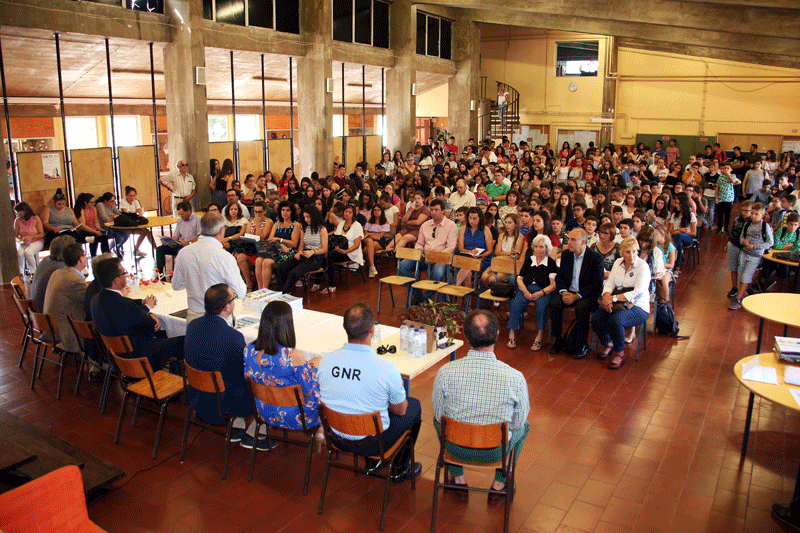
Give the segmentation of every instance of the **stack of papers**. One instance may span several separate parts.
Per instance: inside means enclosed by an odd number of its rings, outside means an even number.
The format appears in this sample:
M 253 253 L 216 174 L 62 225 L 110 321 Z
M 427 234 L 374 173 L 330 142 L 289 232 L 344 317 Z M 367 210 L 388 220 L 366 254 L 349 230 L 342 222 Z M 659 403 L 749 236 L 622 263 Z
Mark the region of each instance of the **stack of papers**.
M 240 329 L 246 328 L 250 326 L 257 325 L 261 322 L 258 318 L 250 316 L 242 316 L 237 318 L 236 317 L 235 325 L 235 329 L 239 330 Z
M 249 240 L 256 242 L 260 240 L 261 239 L 259 235 L 255 234 L 250 234 L 246 233 L 242 235 L 241 235 L 240 239 L 244 239 Z
M 800 338 L 780 337 L 775 337 L 775 344 L 774 349 L 780 360 L 785 362 L 800 363 Z
M 800 386 L 800 368 L 796 367 L 791 367 L 787 366 L 784 370 L 784 383 L 793 385 Z
M 289 304 L 293 312 L 303 309 L 303 303 L 302 298 L 296 297 L 289 294 L 285 294 L 267 289 L 261 289 L 247 294 L 243 300 L 242 309 L 248 313 L 260 316 L 263 310 L 269 302 L 274 300 L 283 301 Z
M 759 366 L 759 356 L 755 356 L 747 363 L 743 364 L 742 369 L 742 379 L 750 381 L 754 381 L 763 383 L 777 385 L 778 383 L 776 368 Z

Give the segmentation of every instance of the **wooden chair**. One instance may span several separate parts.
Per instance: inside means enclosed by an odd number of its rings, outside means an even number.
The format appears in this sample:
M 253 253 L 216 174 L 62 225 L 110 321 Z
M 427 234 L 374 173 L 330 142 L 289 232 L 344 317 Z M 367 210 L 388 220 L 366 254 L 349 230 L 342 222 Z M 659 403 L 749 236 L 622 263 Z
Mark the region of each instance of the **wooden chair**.
M 492 258 L 490 268 L 495 274 L 495 281 L 497 281 L 498 274 L 506 274 L 509 278 L 509 282 L 516 288 L 516 282 L 515 278 L 518 274 L 517 267 L 517 263 L 513 258 L 505 256 Z M 479 309 L 481 305 L 481 300 L 488 300 L 498 302 L 506 302 L 512 299 L 513 295 L 509 298 L 493 296 L 489 288 L 479 295 L 478 300 Z
M 434 484 L 433 505 L 431 523 L 431 533 L 435 532 L 439 488 L 448 489 L 459 489 L 491 493 L 505 494 L 504 533 L 508 532 L 510 508 L 515 493 L 514 450 L 508 451 L 508 433 L 507 422 L 485 425 L 477 425 L 457 421 L 443 415 L 441 418 L 439 434 L 440 448 L 437 460 Z M 440 484 L 440 475 L 442 468 L 448 465 L 478 468 L 500 469 L 506 479 L 505 488 L 499 491 L 470 486 L 466 487 L 444 482 Z M 500 461 L 490 463 L 475 461 L 465 461 L 452 456 L 446 448 L 446 443 L 467 448 L 488 449 L 501 448 L 502 457 Z
M 384 531 L 389 490 L 391 468 L 394 462 L 404 447 L 409 447 L 411 455 L 410 464 L 414 465 L 414 446 L 411 440 L 410 431 L 406 431 L 390 449 L 384 450 L 380 436 L 383 431 L 380 412 L 375 412 L 357 415 L 342 414 L 329 409 L 321 402 L 319 408 L 320 420 L 324 430 L 327 447 L 326 461 L 319 505 L 318 514 L 322 514 L 330 467 L 353 471 L 355 475 L 362 474 L 368 474 L 383 478 L 385 483 L 380 530 Z M 347 435 L 363 435 L 377 442 L 379 454 L 365 457 L 385 464 L 383 475 L 363 469 L 358 467 L 358 455 L 338 447 L 337 442 L 349 442 L 333 433 L 333 429 Z M 331 460 L 336 452 L 337 456 L 339 451 L 353 454 L 353 465 Z M 412 475 L 412 489 L 415 489 L 415 476 Z
M 314 443 L 314 435 L 319 425 L 308 426 L 303 406 L 304 405 L 302 388 L 298 385 L 279 387 L 259 383 L 246 376 L 247 383 L 253 404 L 253 410 L 256 416 L 255 435 L 258 435 L 262 423 L 267 425 L 267 438 L 284 443 L 287 447 L 291 444 L 307 447 L 307 455 L 304 482 L 303 494 L 307 496 Z M 302 440 L 289 437 L 287 429 L 275 426 L 270 426 L 268 421 L 264 420 L 259 413 L 256 400 L 269 405 L 279 407 L 297 407 L 299 411 L 302 430 L 307 440 Z M 248 481 L 252 480 L 255 458 L 255 446 L 252 447 Z M 282 429 L 282 436 L 271 435 L 269 428 Z
M 81 472 L 76 465 L 68 465 L 55 470 L 0 495 L 0 529 L 9 533 L 16 532 L 38 533 L 47 532 L 103 533 L 104 531 L 89 519 Z
M 359 265 L 355 261 L 349 260 L 347 261 L 338 262 L 330 264 L 330 268 L 333 268 L 340 279 L 344 275 L 345 283 L 345 287 L 349 289 L 349 280 L 351 271 L 359 273 L 362 279 L 362 282 L 366 283 L 366 278 L 364 269 L 364 265 Z M 356 270 L 350 269 L 354 265 L 358 266 Z
M 307 272 L 301 276 L 300 280 L 302 283 L 307 303 L 310 303 L 310 288 L 314 283 L 311 282 L 314 280 L 320 280 L 317 284 L 321 287 L 323 282 L 324 282 L 329 296 L 332 294 L 328 285 L 327 276 L 327 270 L 328 266 L 327 259 L 327 253 L 321 267 L 312 271 Z
M 64 367 L 68 353 L 57 346 L 58 342 L 58 328 L 52 315 L 48 313 L 41 313 L 31 312 L 30 314 L 33 332 L 40 332 L 32 338 L 37 347 L 36 349 L 30 388 L 34 389 L 36 379 L 40 377 L 45 362 L 51 362 L 59 366 L 59 373 L 57 391 L 57 399 L 60 400 L 63 380 Z M 53 354 L 59 356 L 58 360 L 51 359 L 47 358 L 47 351 L 49 347 Z
M 232 423 L 237 416 L 222 412 L 222 394 L 225 390 L 222 374 L 218 371 L 202 371 L 192 367 L 184 361 L 187 387 L 195 389 L 201 392 L 216 394 L 218 413 L 225 421 L 225 433 L 217 429 L 216 424 L 210 424 L 197 417 L 197 414 L 192 405 L 187 402 L 187 407 L 182 441 L 181 458 L 181 464 L 184 460 L 190 422 L 193 417 L 194 423 L 213 432 L 225 436 L 225 447 L 222 480 L 226 479 L 228 461 L 231 441 Z
M 444 295 L 455 297 L 465 298 L 465 312 L 469 311 L 472 294 L 477 293 L 477 288 L 479 281 L 481 269 L 481 259 L 462 255 L 454 255 L 452 259 L 452 267 L 456 269 L 465 269 L 473 272 L 473 287 L 450 285 L 446 285 L 437 289 L 437 293 Z
M 437 290 L 448 285 L 450 280 L 450 268 L 453 258 L 453 254 L 449 252 L 428 251 L 424 253 L 427 266 L 427 279 L 418 281 L 411 285 L 412 289 L 417 289 L 424 292 L 434 291 L 434 298 L 438 297 Z M 447 265 L 445 277 L 445 281 L 435 281 L 431 279 L 431 274 L 433 266 L 438 264 Z
M 93 326 L 92 321 L 78 321 L 69 315 L 68 320 L 81 348 L 81 358 L 78 369 L 74 395 L 78 396 L 84 366 L 87 360 L 88 354 L 92 349 L 103 350 L 105 349 L 99 335 Z M 110 373 L 108 368 L 105 368 L 105 374 L 104 385 L 102 395 L 107 394 L 107 383 L 110 382 Z
M 160 405 L 160 410 L 158 426 L 152 458 L 156 459 L 167 408 L 172 399 L 185 391 L 186 387 L 185 378 L 160 370 L 154 373 L 146 357 L 132 358 L 121 358 L 119 354 L 132 354 L 133 350 L 130 341 L 127 336 L 112 337 L 101 335 L 104 344 L 111 354 L 117 369 L 118 380 L 124 392 L 114 443 L 118 444 L 129 394 L 137 395 L 132 422 L 133 427 L 136 422 L 140 401 L 142 397 L 149 399 Z M 136 381 L 130 384 L 125 380 L 126 376 Z
M 19 313 L 23 324 L 23 333 L 21 341 L 22 349 L 19 362 L 18 367 L 22 367 L 23 362 L 29 343 L 33 338 L 33 325 L 30 317 L 30 313 L 39 311 L 33 299 L 20 298 L 15 292 L 12 297 Z
M 26 293 L 25 285 L 20 276 L 17 276 L 11 280 L 11 284 L 12 288 L 16 294 L 21 300 L 27 298 Z
M 408 308 L 410 295 L 410 285 L 415 282 L 419 276 L 419 264 L 422 254 L 421 250 L 409 248 L 400 248 L 396 250 L 396 256 L 398 264 L 398 272 L 401 260 L 410 260 L 417 261 L 414 277 L 409 277 L 397 275 L 380 278 L 379 283 L 378 306 L 378 313 L 380 313 L 381 307 L 381 300 L 383 283 L 389 285 L 389 291 L 393 308 L 395 304 L 392 290 L 392 286 L 402 286 L 406 287 L 406 302 L 405 307 Z

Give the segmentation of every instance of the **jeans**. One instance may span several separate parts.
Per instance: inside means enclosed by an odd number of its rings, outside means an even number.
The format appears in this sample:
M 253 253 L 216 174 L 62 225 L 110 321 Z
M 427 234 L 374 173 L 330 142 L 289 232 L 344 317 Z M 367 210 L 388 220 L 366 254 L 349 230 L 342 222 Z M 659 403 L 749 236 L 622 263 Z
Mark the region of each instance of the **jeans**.
M 275 268 L 275 274 L 283 293 L 290 293 L 295 284 L 305 273 L 322 268 L 324 261 L 324 256 L 316 255 L 311 258 L 304 258 L 299 261 L 292 257 L 278 264 Z
M 675 270 L 681 267 L 683 252 L 683 248 L 692 246 L 694 239 L 690 235 L 683 233 L 678 233 L 673 236 L 673 244 L 675 245 L 677 252 L 675 264 Z
M 498 447 L 489 449 L 471 448 L 462 447 L 448 442 L 445 446 L 448 452 L 458 459 L 466 461 L 476 461 L 490 463 L 501 460 L 502 447 Z M 513 431 L 510 439 L 507 443 L 506 452 L 509 453 L 512 449 L 515 451 L 514 460 L 514 466 L 516 470 L 516 464 L 520 455 L 529 431 L 529 422 L 526 421 L 522 428 Z M 448 467 L 451 476 L 456 477 L 462 476 L 464 472 L 461 466 L 452 465 Z M 502 483 L 506 483 L 506 477 L 502 473 L 500 469 L 496 469 L 495 474 L 495 481 Z M 438 435 L 440 430 L 440 424 L 438 420 L 434 420 L 434 424 Z
M 414 273 L 417 266 L 417 262 L 412 260 L 407 259 L 401 261 L 398 268 L 397 275 L 408 277 L 414 277 Z M 441 281 L 445 279 L 449 265 L 441 264 L 432 264 L 428 280 L 435 281 Z M 424 299 L 432 299 L 435 295 L 435 291 L 428 291 L 423 295 L 419 289 L 413 289 L 411 295 L 412 302 Z M 419 261 L 419 271 L 421 272 L 427 268 L 427 264 L 423 261 Z
M 518 288 L 516 294 L 510 304 L 509 313 L 508 329 L 514 331 L 519 330 L 523 322 L 523 315 L 527 307 L 531 302 L 525 296 L 522 290 Z M 547 323 L 549 304 L 555 294 L 555 290 L 552 294 L 545 294 L 535 301 L 536 307 L 534 313 L 536 318 L 537 328 L 540 331 L 544 331 Z M 535 282 L 527 286 L 528 292 L 533 293 L 542 290 Z
M 166 255 L 170 255 L 175 257 L 182 248 L 182 246 L 176 246 L 174 247 L 166 245 L 161 245 L 156 248 L 156 266 L 157 270 L 161 273 L 165 273 Z
M 707 212 L 704 217 L 709 227 L 714 226 L 715 222 L 716 203 L 713 197 L 705 197 L 707 201 L 708 208 Z
M 723 230 L 727 231 L 730 223 L 731 214 L 732 206 L 732 202 L 720 202 L 716 204 L 717 222 L 718 229 L 721 231 Z
M 638 325 L 646 321 L 650 314 L 639 307 L 635 306 L 630 309 L 625 309 L 614 311 L 610 313 L 601 308 L 597 309 L 592 317 L 591 323 L 594 330 L 600 339 L 600 343 L 607 346 L 611 342 L 613 342 L 613 352 L 623 352 L 625 345 L 625 334 L 624 329 L 630 327 Z
M 505 113 L 507 109 L 508 105 L 504 104 L 499 106 L 498 114 L 501 124 L 501 125 L 505 125 L 506 122 L 505 117 Z

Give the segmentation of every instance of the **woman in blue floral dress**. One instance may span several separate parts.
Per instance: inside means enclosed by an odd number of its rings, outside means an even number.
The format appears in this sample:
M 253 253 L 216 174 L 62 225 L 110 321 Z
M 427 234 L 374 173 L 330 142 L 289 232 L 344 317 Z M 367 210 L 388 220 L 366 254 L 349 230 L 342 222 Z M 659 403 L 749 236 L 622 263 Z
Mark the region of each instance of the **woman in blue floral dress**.
M 258 383 L 274 386 L 285 386 L 300 385 L 303 393 L 303 409 L 306 420 L 306 427 L 318 426 L 319 383 L 317 377 L 317 360 L 306 362 L 302 353 L 296 349 L 295 335 L 291 307 L 285 301 L 271 301 L 262 312 L 258 335 L 255 341 L 246 347 L 244 353 L 245 376 Z M 291 429 L 302 429 L 300 410 L 296 407 L 278 407 L 262 403 L 256 398 L 256 405 L 260 415 L 270 426 Z

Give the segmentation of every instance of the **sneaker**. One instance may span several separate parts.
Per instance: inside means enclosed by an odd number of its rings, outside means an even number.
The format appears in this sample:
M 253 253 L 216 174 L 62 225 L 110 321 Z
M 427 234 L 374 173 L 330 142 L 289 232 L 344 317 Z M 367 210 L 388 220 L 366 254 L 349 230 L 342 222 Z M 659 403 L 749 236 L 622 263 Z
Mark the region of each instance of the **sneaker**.
M 742 308 L 742 304 L 740 300 L 736 299 L 734 299 L 728 307 L 729 310 L 737 310 Z
M 376 267 L 373 265 L 371 265 L 369 270 L 368 277 L 371 278 L 375 277 L 378 273 Z
M 336 290 L 336 286 L 329 286 L 328 288 L 328 292 L 331 293 L 335 292 Z
M 393 484 L 401 484 L 413 477 L 417 477 L 421 472 L 422 466 L 420 462 L 415 462 L 415 463 L 407 465 L 405 469 L 397 473 L 392 473 L 391 480 Z
M 256 449 L 260 451 L 267 451 L 277 447 L 279 443 L 275 441 L 269 440 L 265 437 L 264 437 L 257 440 L 256 445 Z M 248 449 L 252 449 L 253 447 L 254 438 L 246 432 L 241 435 L 241 439 L 239 443 L 241 447 Z
M 731 298 L 735 297 L 738 293 L 738 289 L 735 287 L 734 287 L 727 293 L 727 297 L 730 298 Z
M 235 427 L 231 429 L 230 443 L 231 442 L 233 443 L 241 441 L 244 435 L 246 435 L 246 428 L 235 428 Z

